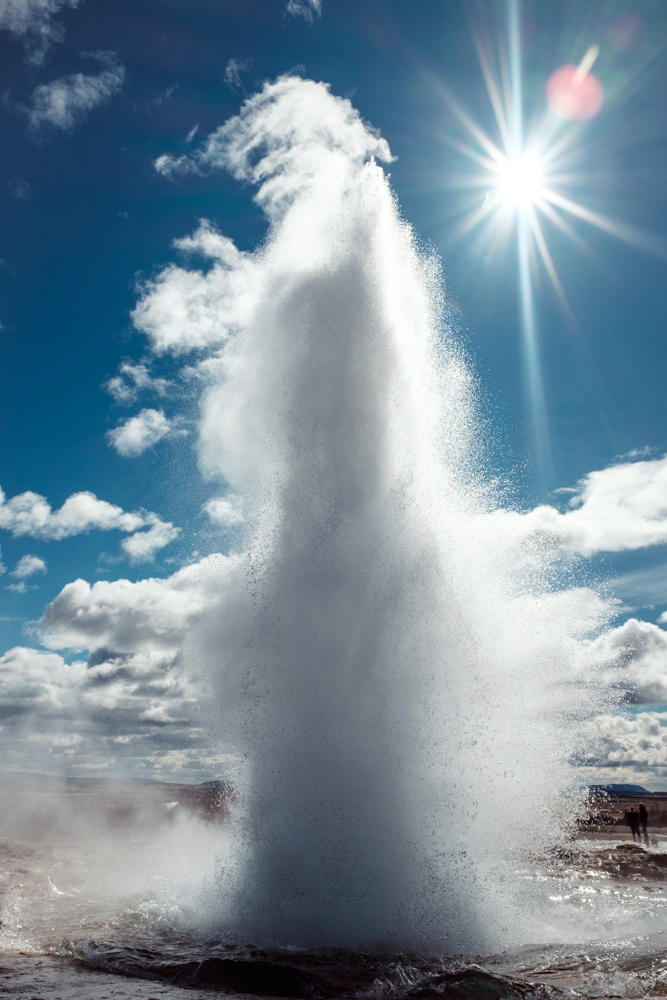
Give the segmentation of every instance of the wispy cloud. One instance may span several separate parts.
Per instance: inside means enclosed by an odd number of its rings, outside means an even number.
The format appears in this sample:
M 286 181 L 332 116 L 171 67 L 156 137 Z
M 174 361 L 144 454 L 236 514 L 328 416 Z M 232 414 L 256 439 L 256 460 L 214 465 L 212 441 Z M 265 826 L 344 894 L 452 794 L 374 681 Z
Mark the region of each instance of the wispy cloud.
M 113 52 L 98 52 L 86 54 L 102 63 L 106 67 L 98 74 L 89 76 L 79 72 L 36 87 L 33 93 L 32 105 L 26 110 L 31 133 L 39 138 L 53 131 L 69 131 L 85 119 L 94 108 L 106 102 L 121 89 L 125 78 L 125 70 Z
M 162 520 L 152 512 L 126 512 L 120 507 L 99 499 L 91 492 L 82 492 L 71 495 L 58 510 L 53 511 L 44 496 L 28 491 L 8 500 L 0 488 L 0 528 L 9 531 L 15 537 L 25 536 L 43 540 L 60 540 L 94 530 L 117 530 L 130 535 L 120 545 L 132 562 L 140 562 L 152 559 L 156 552 L 178 536 L 180 529 Z
M 135 402 L 140 392 L 145 391 L 152 392 L 160 396 L 165 396 L 171 388 L 171 383 L 165 379 L 151 376 L 147 363 L 133 364 L 129 362 L 123 362 L 119 367 L 119 374 L 111 378 L 105 383 L 104 388 L 114 399 L 117 403 L 128 404 Z
M 31 184 L 25 180 L 18 178 L 6 182 L 5 186 L 5 190 L 9 197 L 16 201 L 28 201 L 32 195 L 33 191 Z
M 161 440 L 173 433 L 174 429 L 174 422 L 169 420 L 162 410 L 148 409 L 142 409 L 140 413 L 124 421 L 117 427 L 111 430 L 107 434 L 108 441 L 118 454 L 127 458 L 136 457 L 152 447 Z
M 285 11 L 295 17 L 301 17 L 309 23 L 313 22 L 315 16 L 321 16 L 322 0 L 289 0 Z
M 63 8 L 76 8 L 82 0 L 0 0 L 0 28 L 8 31 L 25 41 L 30 60 L 35 63 L 42 63 L 50 44 L 61 40 L 64 32 L 61 25 L 53 20 L 54 15 Z
M 230 59 L 227 64 L 224 75 L 225 81 L 232 89 L 242 89 L 243 85 L 241 75 L 248 72 L 252 66 L 252 60 L 235 57 Z

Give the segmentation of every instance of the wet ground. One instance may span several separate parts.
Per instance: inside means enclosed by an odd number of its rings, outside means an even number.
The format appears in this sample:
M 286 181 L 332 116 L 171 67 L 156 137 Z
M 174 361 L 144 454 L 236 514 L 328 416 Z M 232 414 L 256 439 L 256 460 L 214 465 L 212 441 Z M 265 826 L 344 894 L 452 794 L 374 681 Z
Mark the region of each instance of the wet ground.
M 193 932 L 200 897 L 188 889 L 211 868 L 220 837 L 196 819 L 186 818 L 165 830 L 163 841 L 136 839 L 119 849 L 118 843 L 28 844 L 10 840 L 0 841 L 0 996 L 19 996 L 39 1000 L 156 1000 L 163 997 L 199 1000 L 216 994 L 319 1000 L 370 998 L 374 1000 L 413 1000 L 509 998 L 667 997 L 667 853 L 661 844 L 649 850 L 626 841 L 586 837 L 539 857 L 526 857 L 515 873 L 517 883 L 525 885 L 526 899 L 541 899 L 544 905 L 535 924 L 535 935 L 545 939 L 567 925 L 571 943 L 530 945 L 506 954 L 449 958 L 330 951 L 270 950 L 233 946 Z M 163 865 L 165 857 L 182 860 L 184 867 Z M 587 944 L 573 944 L 579 929 Z

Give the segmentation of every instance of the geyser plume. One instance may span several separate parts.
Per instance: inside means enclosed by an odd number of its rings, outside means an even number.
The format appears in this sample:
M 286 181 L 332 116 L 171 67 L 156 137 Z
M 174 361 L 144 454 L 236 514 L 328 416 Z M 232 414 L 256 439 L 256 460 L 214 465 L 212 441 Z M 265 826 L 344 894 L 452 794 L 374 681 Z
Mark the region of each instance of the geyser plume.
M 499 509 L 481 474 L 483 452 L 473 379 L 441 316 L 440 273 L 401 217 L 379 160 L 390 161 L 389 148 L 350 105 L 320 84 L 285 76 L 246 101 L 240 114 L 212 135 L 196 158 L 157 161 L 162 172 L 220 166 L 259 188 L 255 198 L 270 220 L 265 246 L 245 255 L 207 223 L 180 246 L 212 260 L 208 273 L 169 269 L 149 288 L 134 317 L 160 351 L 220 346 L 202 365 L 209 382 L 202 405 L 201 456 L 204 468 L 230 485 L 229 509 L 246 512 L 245 546 L 220 606 L 189 639 L 188 656 L 211 671 L 219 701 L 215 722 L 222 742 L 241 757 L 242 804 L 235 864 L 220 872 L 220 918 L 229 937 L 264 944 L 480 949 L 506 942 L 514 881 L 504 873 L 515 848 L 537 849 L 558 835 L 556 814 L 573 779 L 568 760 L 578 747 L 578 724 L 599 696 L 579 681 L 580 644 L 608 617 L 605 605 L 590 589 L 559 589 L 560 557 L 556 540 Z M 177 286 L 188 312 L 174 318 L 168 290 Z

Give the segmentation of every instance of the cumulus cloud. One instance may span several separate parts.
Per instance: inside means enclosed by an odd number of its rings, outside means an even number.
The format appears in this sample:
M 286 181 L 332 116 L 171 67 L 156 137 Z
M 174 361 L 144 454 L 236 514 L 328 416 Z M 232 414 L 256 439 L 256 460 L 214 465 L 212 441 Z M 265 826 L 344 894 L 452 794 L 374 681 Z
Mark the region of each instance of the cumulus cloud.
M 230 527 L 243 523 L 244 520 L 242 498 L 234 495 L 229 495 L 222 498 L 216 498 L 212 499 L 205 504 L 204 510 L 212 522 L 223 527 Z
M 588 762 L 586 773 L 589 780 L 595 783 L 623 782 L 644 784 L 649 786 L 657 784 L 664 786 L 667 779 L 667 712 L 645 711 L 640 713 L 604 715 L 594 720 L 589 726 L 591 745 L 595 746 L 595 754 Z
M 168 578 L 148 578 L 135 582 L 127 580 L 99 581 L 92 585 L 81 579 L 68 584 L 46 608 L 39 626 L 41 641 L 51 649 L 95 650 L 103 648 L 125 653 L 160 651 L 174 652 L 180 648 L 187 631 L 195 621 L 213 607 L 225 591 L 231 588 L 239 567 L 239 558 L 213 554 L 192 565 L 186 566 Z
M 315 15 L 321 16 L 321 0 L 289 0 L 285 11 L 295 17 L 301 17 L 309 23 L 312 23 Z
M 42 62 L 49 46 L 63 37 L 63 28 L 52 20 L 58 11 L 67 7 L 76 8 L 82 0 L 0 0 L 0 29 L 7 30 L 16 36 L 24 39 L 27 45 L 31 61 L 38 63 Z
M 197 253 L 214 264 L 205 272 L 170 265 L 142 288 L 143 294 L 132 315 L 135 327 L 147 335 L 156 353 L 170 352 L 175 355 L 222 342 L 247 319 L 252 306 L 252 264 L 249 256 L 237 250 L 232 241 L 220 234 L 210 222 L 201 219 L 199 228 L 192 236 L 176 241 L 175 246 L 192 254 Z
M 57 79 L 36 87 L 33 93 L 32 104 L 27 110 L 29 126 L 32 133 L 39 136 L 55 130 L 69 131 L 85 119 L 91 110 L 107 101 L 121 89 L 125 76 L 125 70 L 113 52 L 89 53 L 106 67 L 97 75 L 87 75 L 78 73 Z
M 156 515 L 150 514 L 146 516 L 145 522 L 148 526 L 148 530 L 133 533 L 121 542 L 121 547 L 132 563 L 151 562 L 155 557 L 156 553 L 178 537 L 182 530 L 169 522 L 164 522 Z
M 210 754 L 203 733 L 194 725 L 196 694 L 192 683 L 183 672 L 179 655 L 173 652 L 149 651 L 123 654 L 102 649 L 88 659 L 67 663 L 60 654 L 16 646 L 0 657 L 0 713 L 3 723 L 0 739 L 4 760 L 25 767 L 27 754 L 33 767 L 36 754 L 42 753 L 40 763 L 67 769 L 108 767 L 110 761 L 142 772 L 171 779 L 190 773 Z
M 171 385 L 169 381 L 163 378 L 156 378 L 151 375 L 147 364 L 143 363 L 135 364 L 124 362 L 119 367 L 119 374 L 106 381 L 104 387 L 117 403 L 130 404 L 135 402 L 140 392 L 149 391 L 163 397 L 169 392 Z
M 47 573 L 47 565 L 45 561 L 39 557 L 31 554 L 26 554 L 20 558 L 16 566 L 11 575 L 21 580 L 27 579 L 38 573 Z
M 166 417 L 163 410 L 142 409 L 139 414 L 124 421 L 117 427 L 106 434 L 111 446 L 123 457 L 136 457 L 152 447 L 161 440 L 173 432 L 173 422 Z
M 124 551 L 134 561 L 139 562 L 153 558 L 155 552 L 177 536 L 181 530 L 150 512 L 126 512 L 120 507 L 99 499 L 91 492 L 82 492 L 71 495 L 58 510 L 54 511 L 43 496 L 27 491 L 8 500 L 0 488 L 0 528 L 11 532 L 14 537 L 26 536 L 42 540 L 60 540 L 93 530 L 117 530 L 131 535 L 124 542 Z
M 588 673 L 592 670 L 602 675 L 608 688 L 624 691 L 624 701 L 637 704 L 667 704 L 667 633 L 654 624 L 631 618 L 621 626 L 604 633 L 595 639 L 584 644 L 582 662 Z
M 193 627 L 225 598 L 232 600 L 245 574 L 244 559 L 215 554 L 182 568 L 168 578 L 87 582 L 80 579 L 68 584 L 46 608 L 37 632 L 48 652 L 18 647 L 0 657 L 0 714 L 3 720 L 0 744 L 4 749 L 13 735 L 31 739 L 43 738 L 54 761 L 85 767 L 118 758 L 173 778 L 194 769 L 217 766 L 202 729 L 197 728 L 197 703 L 202 701 L 201 679 L 184 670 L 181 651 Z M 79 657 L 70 666 L 56 650 L 73 650 Z M 25 754 L 25 744 L 16 743 L 14 753 Z M 87 650 L 87 662 L 79 655 Z

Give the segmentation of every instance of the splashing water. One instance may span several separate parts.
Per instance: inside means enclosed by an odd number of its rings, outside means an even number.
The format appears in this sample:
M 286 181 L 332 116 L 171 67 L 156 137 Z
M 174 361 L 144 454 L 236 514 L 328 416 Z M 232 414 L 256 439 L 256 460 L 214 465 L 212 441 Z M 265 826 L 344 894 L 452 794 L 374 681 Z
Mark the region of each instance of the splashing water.
M 261 944 L 486 951 L 526 937 L 532 918 L 510 862 L 518 850 L 540 850 L 563 833 L 566 794 L 574 779 L 569 761 L 581 741 L 580 724 L 602 695 L 594 684 L 582 682 L 580 647 L 610 614 L 600 597 L 587 588 L 562 587 L 563 559 L 553 538 L 523 527 L 522 514 L 502 510 L 484 475 L 484 447 L 474 377 L 442 318 L 442 283 L 437 264 L 402 220 L 379 160 L 390 160 L 389 148 L 346 101 L 332 96 L 323 84 L 285 76 L 246 101 L 240 114 L 212 135 L 194 167 L 225 166 L 239 179 L 259 185 L 256 198 L 271 224 L 265 244 L 253 254 L 243 254 L 206 223 L 188 243 L 214 260 L 205 293 L 216 309 L 213 330 L 194 323 L 185 339 L 171 343 L 148 295 L 135 316 L 159 349 L 179 350 L 225 340 L 222 348 L 205 362 L 209 385 L 203 400 L 200 443 L 203 468 L 227 481 L 234 504 L 242 497 L 247 520 L 244 552 L 230 562 L 224 601 L 189 638 L 188 657 L 208 668 L 217 690 L 215 725 L 225 745 L 241 756 L 243 797 L 234 860 L 220 872 L 216 921 L 228 938 Z M 194 162 L 162 160 L 161 170 L 188 169 Z

